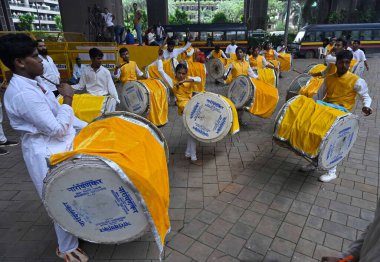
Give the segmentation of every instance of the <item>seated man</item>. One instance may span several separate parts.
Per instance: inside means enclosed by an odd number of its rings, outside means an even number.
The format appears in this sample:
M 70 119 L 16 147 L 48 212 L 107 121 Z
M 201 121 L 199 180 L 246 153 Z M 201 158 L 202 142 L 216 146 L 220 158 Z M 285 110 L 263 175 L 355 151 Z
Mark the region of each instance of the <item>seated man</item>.
M 134 36 L 131 32 L 130 29 L 127 29 L 126 33 L 127 32 L 125 39 L 125 41 L 124 41 L 127 45 L 131 45 L 135 44 L 135 41 Z
M 77 62 L 74 64 L 73 71 L 73 75 L 71 79 L 69 80 L 69 84 L 78 84 L 81 77 L 83 66 L 82 68 L 81 60 L 78 56 L 75 60 Z
M 141 77 L 143 76 L 143 72 L 139 69 L 135 61 L 130 61 L 129 58 L 129 52 L 127 48 L 121 48 L 119 51 L 120 56 L 123 60 L 123 64 L 121 65 L 117 65 L 113 74 L 113 77 L 120 80 L 123 84 L 127 83 L 128 81 L 132 81 L 137 80 L 137 75 Z
M 71 86 L 77 90 L 82 90 L 86 87 L 87 92 L 93 95 L 98 96 L 104 96 L 109 95 L 118 103 L 120 103 L 118 96 L 110 71 L 101 65 L 103 57 L 103 53 L 100 49 L 96 48 L 91 48 L 89 51 L 90 58 L 91 60 L 91 64 L 84 67 L 82 73 L 82 75 L 78 84 Z

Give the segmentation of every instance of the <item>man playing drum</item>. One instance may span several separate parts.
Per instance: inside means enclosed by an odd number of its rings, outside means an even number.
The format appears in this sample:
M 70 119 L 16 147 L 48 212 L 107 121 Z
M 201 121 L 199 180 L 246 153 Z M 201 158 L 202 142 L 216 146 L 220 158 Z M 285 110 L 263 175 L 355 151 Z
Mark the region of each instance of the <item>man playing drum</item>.
M 120 103 L 118 96 L 111 74 L 108 69 L 102 66 L 103 53 L 100 49 L 96 48 L 91 48 L 89 51 L 89 55 L 91 60 L 91 64 L 84 67 L 81 78 L 78 84 L 71 86 L 77 90 L 82 90 L 86 87 L 87 92 L 95 96 L 104 96 L 109 95 L 119 103 Z
M 140 70 L 135 61 L 133 61 L 129 60 L 129 53 L 128 49 L 123 47 L 119 51 L 120 56 L 123 60 L 123 64 L 119 65 L 121 64 L 116 65 L 114 73 L 113 72 L 113 77 L 120 80 L 123 84 L 127 83 L 129 81 L 133 81 L 137 80 L 137 75 L 141 77 L 145 74 Z
M 74 138 L 75 134 L 74 124 L 78 128 L 83 128 L 86 124 L 75 117 L 71 106 L 74 92 L 68 84 L 62 84 L 58 89 L 59 93 L 63 96 L 63 105 L 60 105 L 51 90 L 47 88 L 38 76 L 43 75 L 43 68 L 42 59 L 38 56 L 37 47 L 37 43 L 28 36 L 24 34 L 11 34 L 0 37 L 0 57 L 3 63 L 13 72 L 13 76 L 5 93 L 4 99 L 4 103 L 12 128 L 21 132 L 21 140 L 23 157 L 30 176 L 35 186 L 40 197 L 42 197 L 43 181 L 48 172 L 48 168 L 46 158 L 52 154 L 65 151 L 69 149 Z M 58 224 L 54 224 L 58 242 L 57 255 L 61 258 L 71 262 L 81 262 L 88 261 L 88 257 L 78 246 L 78 238 L 63 230 Z
M 222 59 L 220 58 L 228 59 L 224 52 L 220 48 L 220 46 L 215 46 L 214 50 L 212 50 L 206 58 L 208 60 L 212 58 L 217 59 Z M 223 64 L 225 64 L 224 61 Z
M 231 53 L 232 55 L 236 53 L 236 50 L 238 46 L 237 47 L 235 39 L 232 39 L 231 42 L 232 43 L 228 45 L 225 52 L 228 58 L 231 58 Z
M 170 39 L 167 43 L 167 49 L 165 50 L 163 50 L 162 58 L 165 60 L 173 58 L 177 58 L 180 54 L 187 51 L 191 45 L 191 42 L 188 41 L 185 46 L 184 46 L 180 48 L 174 48 L 175 46 L 175 41 L 172 39 Z
M 236 60 L 232 60 L 230 64 L 227 69 L 226 74 L 225 72 L 224 79 L 228 84 L 232 82 L 237 76 L 242 75 L 247 75 L 250 77 L 254 78 L 258 78 L 258 77 L 253 71 L 249 64 L 245 59 L 245 55 L 243 50 L 241 47 L 237 47 L 236 50 L 236 55 L 237 59 Z
M 362 110 L 365 116 L 372 114 L 372 110 L 370 107 L 372 100 L 368 93 L 368 88 L 365 80 L 348 71 L 353 57 L 352 52 L 347 50 L 343 50 L 336 54 L 336 61 L 337 73 L 327 76 L 322 87 L 323 92 L 325 95 L 323 101 L 343 108 L 349 111 L 353 110 L 356 103 L 356 97 L 358 94 L 363 105 Z M 328 182 L 336 178 L 336 166 L 335 166 L 318 179 L 323 182 Z M 302 167 L 300 170 L 306 172 L 315 170 L 315 165 L 309 164 Z
M 263 56 L 259 54 L 260 50 L 259 51 L 259 46 L 252 46 L 254 47 L 249 47 L 247 52 L 248 60 L 249 64 L 252 69 L 257 71 L 258 68 L 263 68 L 267 67 L 268 68 L 275 69 L 275 68 L 272 64 L 268 63 L 264 56 Z

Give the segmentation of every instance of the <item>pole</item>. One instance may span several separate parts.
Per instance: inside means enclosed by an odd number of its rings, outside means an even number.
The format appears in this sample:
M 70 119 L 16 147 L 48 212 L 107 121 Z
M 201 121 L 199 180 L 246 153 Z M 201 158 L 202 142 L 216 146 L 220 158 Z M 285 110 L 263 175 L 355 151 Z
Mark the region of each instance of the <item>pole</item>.
M 38 19 L 39 25 L 40 30 L 42 31 L 41 22 L 39 14 L 38 4 L 35 2 L 35 5 L 37 12 Z
M 284 39 L 284 43 L 287 48 L 288 37 L 289 25 L 290 10 L 291 4 L 291 0 L 288 0 L 287 3 L 286 21 L 285 26 Z
M 200 0 L 198 0 L 198 24 L 200 24 Z

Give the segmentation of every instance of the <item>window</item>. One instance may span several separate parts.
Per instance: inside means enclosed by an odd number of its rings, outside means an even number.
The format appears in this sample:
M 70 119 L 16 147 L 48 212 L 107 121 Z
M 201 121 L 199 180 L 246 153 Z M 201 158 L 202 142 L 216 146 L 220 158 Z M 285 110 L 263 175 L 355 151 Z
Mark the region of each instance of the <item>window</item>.
M 371 40 L 372 38 L 372 31 L 370 30 L 363 30 L 365 31 L 361 31 L 360 34 L 360 40 Z
M 200 41 L 207 41 L 208 38 L 212 36 L 212 32 L 201 32 L 200 35 Z
M 191 39 L 194 41 L 195 39 L 195 41 L 199 41 L 199 33 L 197 32 L 190 32 Z
M 220 32 L 221 31 L 217 32 L 213 32 L 213 40 L 216 41 L 220 41 L 224 40 L 224 32 Z
M 246 35 L 245 31 L 237 31 L 237 36 L 236 40 L 246 40 Z
M 315 41 L 319 42 L 323 41 L 324 37 L 324 33 L 320 31 L 316 31 L 318 32 L 315 32 Z
M 338 38 L 342 37 L 342 31 L 335 31 L 334 34 L 335 37 Z
M 359 40 L 360 36 L 360 32 L 358 31 L 351 31 L 351 38 L 349 39 L 354 40 Z
M 184 32 L 177 32 L 176 35 L 177 36 L 179 41 L 184 41 L 185 36 L 186 38 L 186 33 Z
M 235 39 L 236 39 L 236 31 L 227 31 L 226 34 L 226 38 L 227 42 L 229 39 L 229 41 Z
M 325 32 L 325 38 L 333 38 L 335 36 L 334 33 L 335 32 L 329 31 L 327 32 Z
M 373 30 L 372 33 L 372 39 L 375 40 L 380 40 L 380 30 Z
M 309 42 L 314 42 L 315 40 L 315 32 L 307 32 L 307 34 L 305 36 L 304 41 Z

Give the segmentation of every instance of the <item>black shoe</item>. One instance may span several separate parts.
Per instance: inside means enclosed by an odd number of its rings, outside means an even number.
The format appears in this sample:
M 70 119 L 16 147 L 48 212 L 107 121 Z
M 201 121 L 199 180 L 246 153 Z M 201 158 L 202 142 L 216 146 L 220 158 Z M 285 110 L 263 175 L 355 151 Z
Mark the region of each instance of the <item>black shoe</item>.
M 0 147 L 9 146 L 15 146 L 19 144 L 19 143 L 20 142 L 16 141 L 7 140 L 6 142 L 2 143 L 0 143 Z
M 9 151 L 8 151 L 4 149 L 0 148 L 0 156 L 6 155 L 9 154 Z

